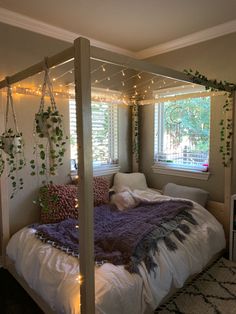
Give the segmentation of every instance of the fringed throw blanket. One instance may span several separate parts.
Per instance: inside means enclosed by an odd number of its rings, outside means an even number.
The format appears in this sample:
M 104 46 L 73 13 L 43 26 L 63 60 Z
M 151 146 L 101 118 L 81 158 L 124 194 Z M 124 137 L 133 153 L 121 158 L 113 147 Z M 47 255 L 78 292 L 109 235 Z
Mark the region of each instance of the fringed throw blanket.
M 169 250 L 177 250 L 177 245 L 169 236 L 172 231 L 176 238 L 182 242 L 190 232 L 190 228 L 183 221 L 187 221 L 194 225 L 198 224 L 190 213 L 192 206 L 191 202 L 179 200 L 169 200 L 167 201 L 162 201 L 151 204 L 141 204 L 137 207 L 124 212 L 117 211 L 112 207 L 108 205 L 99 206 L 94 209 L 94 232 L 95 260 L 97 263 L 110 262 L 116 265 L 124 265 L 127 270 L 132 273 L 139 273 L 138 266 L 143 261 L 149 271 L 154 269 L 157 265 L 153 262 L 152 253 L 158 249 L 158 240 L 163 239 L 166 245 Z M 33 227 L 37 230 L 36 236 L 42 240 L 74 256 L 78 256 L 79 248 L 78 236 L 79 237 L 78 221 L 73 219 L 68 219 L 59 223 L 38 225 Z

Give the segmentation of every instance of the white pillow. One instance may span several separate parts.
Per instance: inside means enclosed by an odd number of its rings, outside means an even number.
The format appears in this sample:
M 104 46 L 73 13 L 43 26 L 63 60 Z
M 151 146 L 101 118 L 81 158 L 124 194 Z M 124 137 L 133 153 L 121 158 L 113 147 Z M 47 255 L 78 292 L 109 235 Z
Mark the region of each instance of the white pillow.
M 163 194 L 168 196 L 180 198 L 184 198 L 189 199 L 198 203 L 204 207 L 205 207 L 209 196 L 209 193 L 203 189 L 186 186 L 178 185 L 173 183 L 169 183 L 165 185 L 163 192 Z
M 145 175 L 142 173 L 137 173 L 116 173 L 114 177 L 114 181 L 113 190 L 118 193 L 124 191 L 124 188 L 127 187 L 131 189 L 132 191 L 135 190 L 146 190 L 148 187 L 146 181 Z

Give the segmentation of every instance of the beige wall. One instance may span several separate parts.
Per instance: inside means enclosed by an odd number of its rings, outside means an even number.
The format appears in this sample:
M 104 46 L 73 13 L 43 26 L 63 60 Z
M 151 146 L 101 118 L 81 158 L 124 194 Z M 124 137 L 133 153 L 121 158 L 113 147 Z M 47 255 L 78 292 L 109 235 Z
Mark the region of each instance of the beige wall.
M 224 198 L 224 170 L 221 157 L 219 153 L 220 140 L 220 133 L 219 124 L 222 114 L 221 97 L 213 98 L 211 113 L 211 140 L 210 163 L 210 169 L 211 175 L 208 181 L 156 174 L 152 173 L 151 166 L 153 163 L 153 106 L 143 106 L 141 112 L 141 169 L 147 176 L 148 182 L 152 187 L 161 188 L 167 183 L 172 182 L 179 184 L 200 187 L 209 191 L 211 199 L 223 202 Z M 236 49 L 236 32 L 229 35 L 191 46 L 153 57 L 148 59 L 147 61 L 181 71 L 185 69 L 190 69 L 197 70 L 209 78 L 213 78 L 219 80 L 226 80 L 236 83 L 236 61 L 235 57 Z
M 224 80 L 231 81 L 236 84 L 236 60 L 235 56 L 236 48 L 236 33 L 232 33 L 232 34 L 224 36 L 211 40 L 187 47 L 176 50 L 163 54 L 158 55 L 151 58 L 147 59 L 147 61 L 181 71 L 191 68 L 194 70 L 197 70 L 209 78 L 220 80 Z
M 21 29 L 1 23 L 0 24 L 0 36 L 1 40 L 0 59 L 0 79 L 7 75 L 11 75 L 35 63 L 42 61 L 45 56 L 50 56 L 59 52 L 66 48 L 70 47 L 70 44 L 54 39 Z

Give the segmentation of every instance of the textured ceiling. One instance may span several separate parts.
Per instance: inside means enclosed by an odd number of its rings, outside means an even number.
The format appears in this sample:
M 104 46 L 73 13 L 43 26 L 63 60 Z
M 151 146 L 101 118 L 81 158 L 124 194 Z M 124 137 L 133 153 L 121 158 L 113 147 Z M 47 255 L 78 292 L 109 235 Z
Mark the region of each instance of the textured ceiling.
M 42 0 L 38 1 L 26 0 L 0 0 L 0 7 L 5 8 L 38 20 L 64 29 L 72 32 L 126 49 L 137 51 L 179 38 L 186 35 L 236 19 L 236 0 L 200 0 L 196 1 L 190 0 L 100 0 Z

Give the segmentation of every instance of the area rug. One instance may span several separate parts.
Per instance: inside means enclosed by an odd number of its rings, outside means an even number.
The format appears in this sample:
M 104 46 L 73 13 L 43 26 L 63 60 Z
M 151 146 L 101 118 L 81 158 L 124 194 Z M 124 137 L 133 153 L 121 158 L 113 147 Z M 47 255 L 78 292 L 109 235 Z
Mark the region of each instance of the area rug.
M 220 257 L 220 259 L 195 278 L 195 279 L 180 290 L 166 303 L 158 308 L 155 312 L 155 314 L 168 314 L 172 313 L 185 314 L 236 314 L 236 263 Z

